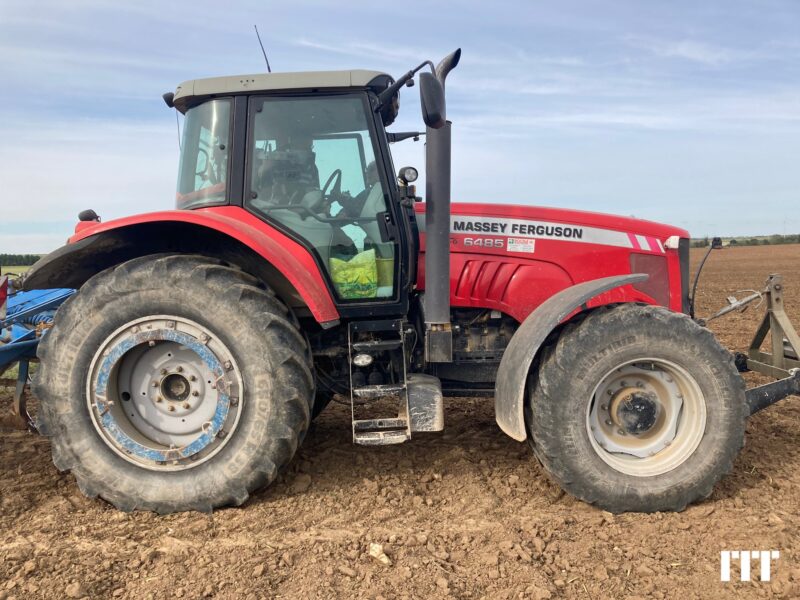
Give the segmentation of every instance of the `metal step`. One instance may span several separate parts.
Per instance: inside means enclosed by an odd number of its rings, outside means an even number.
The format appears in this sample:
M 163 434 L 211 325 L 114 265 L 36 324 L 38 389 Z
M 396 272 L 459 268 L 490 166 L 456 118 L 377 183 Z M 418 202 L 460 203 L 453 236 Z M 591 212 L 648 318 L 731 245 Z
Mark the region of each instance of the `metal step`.
M 380 385 L 372 385 L 354 388 L 352 391 L 354 397 L 365 399 L 374 399 L 382 397 L 396 395 L 402 393 L 406 387 L 404 384 L 384 384 Z
M 407 421 L 405 418 L 395 417 L 389 418 L 353 420 L 353 431 L 358 432 L 384 430 L 403 429 L 407 427 Z
M 377 445 L 390 445 L 403 443 L 411 438 L 406 431 L 398 430 L 390 431 L 376 431 L 353 433 L 353 440 L 355 444 L 372 446 Z
M 408 420 L 401 418 L 389 418 L 385 419 L 371 419 L 357 420 L 353 421 L 353 439 L 355 443 L 363 445 L 383 445 L 398 444 L 404 442 L 410 438 L 408 427 Z

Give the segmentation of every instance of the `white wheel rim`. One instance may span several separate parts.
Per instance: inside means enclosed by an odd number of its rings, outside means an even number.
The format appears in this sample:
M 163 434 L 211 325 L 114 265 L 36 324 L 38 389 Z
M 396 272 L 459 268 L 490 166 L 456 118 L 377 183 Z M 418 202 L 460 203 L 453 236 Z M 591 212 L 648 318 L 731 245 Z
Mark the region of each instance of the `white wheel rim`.
M 117 455 L 139 466 L 155 471 L 187 469 L 202 464 L 220 451 L 231 438 L 238 425 L 241 413 L 243 384 L 240 370 L 225 344 L 204 327 L 188 319 L 167 315 L 158 315 L 135 320 L 116 330 L 98 348 L 91 363 L 87 380 L 87 403 L 93 424 L 102 439 Z
M 619 365 L 604 376 L 593 392 L 586 413 L 586 429 L 593 449 L 604 462 L 619 472 L 638 477 L 656 476 L 670 471 L 682 464 L 694 453 L 703 438 L 706 422 L 706 408 L 704 396 L 695 379 L 684 369 L 671 361 L 652 358 L 642 358 Z

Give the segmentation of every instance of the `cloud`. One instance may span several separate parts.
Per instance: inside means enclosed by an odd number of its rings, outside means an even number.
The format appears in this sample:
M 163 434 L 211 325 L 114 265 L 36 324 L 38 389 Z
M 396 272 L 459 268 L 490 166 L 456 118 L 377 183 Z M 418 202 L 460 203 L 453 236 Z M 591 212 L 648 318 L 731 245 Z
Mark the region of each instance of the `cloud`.
M 647 51 L 661 58 L 675 58 L 707 66 L 718 67 L 729 63 L 753 59 L 759 56 L 763 57 L 763 53 L 726 47 L 707 42 L 688 39 L 674 40 L 670 41 L 631 35 L 625 38 L 626 42 L 637 48 Z

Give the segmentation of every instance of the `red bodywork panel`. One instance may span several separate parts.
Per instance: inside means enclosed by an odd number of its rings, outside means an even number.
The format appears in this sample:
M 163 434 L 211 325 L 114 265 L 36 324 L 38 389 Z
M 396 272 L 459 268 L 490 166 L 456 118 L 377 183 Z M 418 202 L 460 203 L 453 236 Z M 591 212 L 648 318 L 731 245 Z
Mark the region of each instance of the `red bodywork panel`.
M 154 212 L 127 217 L 103 223 L 91 222 L 80 222 L 68 242 L 74 242 L 102 232 L 137 224 L 161 221 L 174 221 L 194 224 L 211 228 L 235 238 L 259 254 L 281 272 L 295 288 L 307 304 L 315 319 L 320 323 L 338 320 L 339 314 L 313 257 L 305 248 L 284 234 L 240 207 L 230 206 L 220 206 L 193 210 L 175 210 Z
M 667 276 L 663 294 L 650 295 L 629 285 L 602 294 L 588 303 L 589 307 L 618 302 L 640 302 L 665 305 L 676 312 L 682 309 L 681 268 L 677 249 L 667 249 L 664 245 L 669 237 L 688 238 L 690 234 L 682 229 L 647 221 L 596 213 L 550 208 L 492 204 L 453 203 L 451 210 L 451 265 L 450 282 L 452 307 L 488 308 L 501 311 L 521 322 L 547 298 L 571 285 L 608 276 L 631 273 L 631 255 L 638 254 L 647 257 L 641 260 L 662 265 Z M 424 233 L 421 232 L 421 248 L 417 285 L 418 289 L 424 289 Z M 415 207 L 420 217 L 424 214 L 424 203 Z
M 664 247 L 670 237 L 686 238 L 689 234 L 685 230 L 652 222 L 603 214 L 561 209 L 493 204 L 453 203 L 451 220 L 451 303 L 453 307 L 494 309 L 507 314 L 521 322 L 546 299 L 571 285 L 608 276 L 632 273 L 631 257 L 638 254 L 644 264 L 662 265 L 663 294 L 650 294 L 629 285 L 604 293 L 589 302 L 588 307 L 620 302 L 641 302 L 664 305 L 679 312 L 682 306 L 681 270 L 677 249 Z M 70 242 L 75 242 L 96 234 L 136 224 L 160 221 L 176 221 L 212 228 L 242 242 L 276 267 L 297 290 L 318 322 L 331 322 L 340 317 L 315 260 L 305 248 L 275 228 L 240 207 L 219 206 L 201 209 L 161 211 L 128 217 L 104 223 L 80 222 Z M 424 234 L 421 230 L 417 288 L 424 291 Z M 418 204 L 416 209 L 424 230 L 424 204 Z

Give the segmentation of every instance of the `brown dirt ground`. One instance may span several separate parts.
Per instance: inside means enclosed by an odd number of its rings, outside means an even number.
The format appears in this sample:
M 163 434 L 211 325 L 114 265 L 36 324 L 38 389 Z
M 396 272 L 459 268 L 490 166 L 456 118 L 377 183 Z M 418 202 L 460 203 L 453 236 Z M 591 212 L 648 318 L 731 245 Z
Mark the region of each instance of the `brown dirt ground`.
M 70 474 L 59 474 L 51 464 L 48 439 L 21 432 L 0 433 L 0 600 L 14 598 L 309 598 L 353 597 L 376 598 L 691 598 L 800 597 L 800 515 L 800 398 L 793 397 L 753 418 L 748 427 L 747 444 L 733 470 L 707 501 L 680 514 L 607 514 L 564 495 L 546 476 L 527 447 L 504 436 L 495 425 L 490 399 L 453 399 L 448 402 L 445 434 L 420 435 L 402 446 L 373 449 L 350 445 L 347 411 L 335 404 L 318 420 L 288 472 L 277 483 L 238 509 L 220 510 L 213 515 L 181 514 L 161 517 L 147 513 L 124 514 L 99 501 L 84 499 Z M 781 272 L 786 278 L 787 303 L 792 317 L 800 324 L 800 246 L 727 249 L 712 255 L 698 293 L 699 314 L 706 315 L 723 305 L 725 296 L 743 288 L 759 288 L 769 271 Z M 722 549 L 777 549 L 782 552 L 770 583 L 719 583 L 719 554 Z M 725 346 L 744 350 L 760 314 L 751 310 L 712 324 Z M 386 567 L 368 556 L 369 543 L 381 543 L 393 563 Z M 7 410 L 7 393 L 0 409 Z

